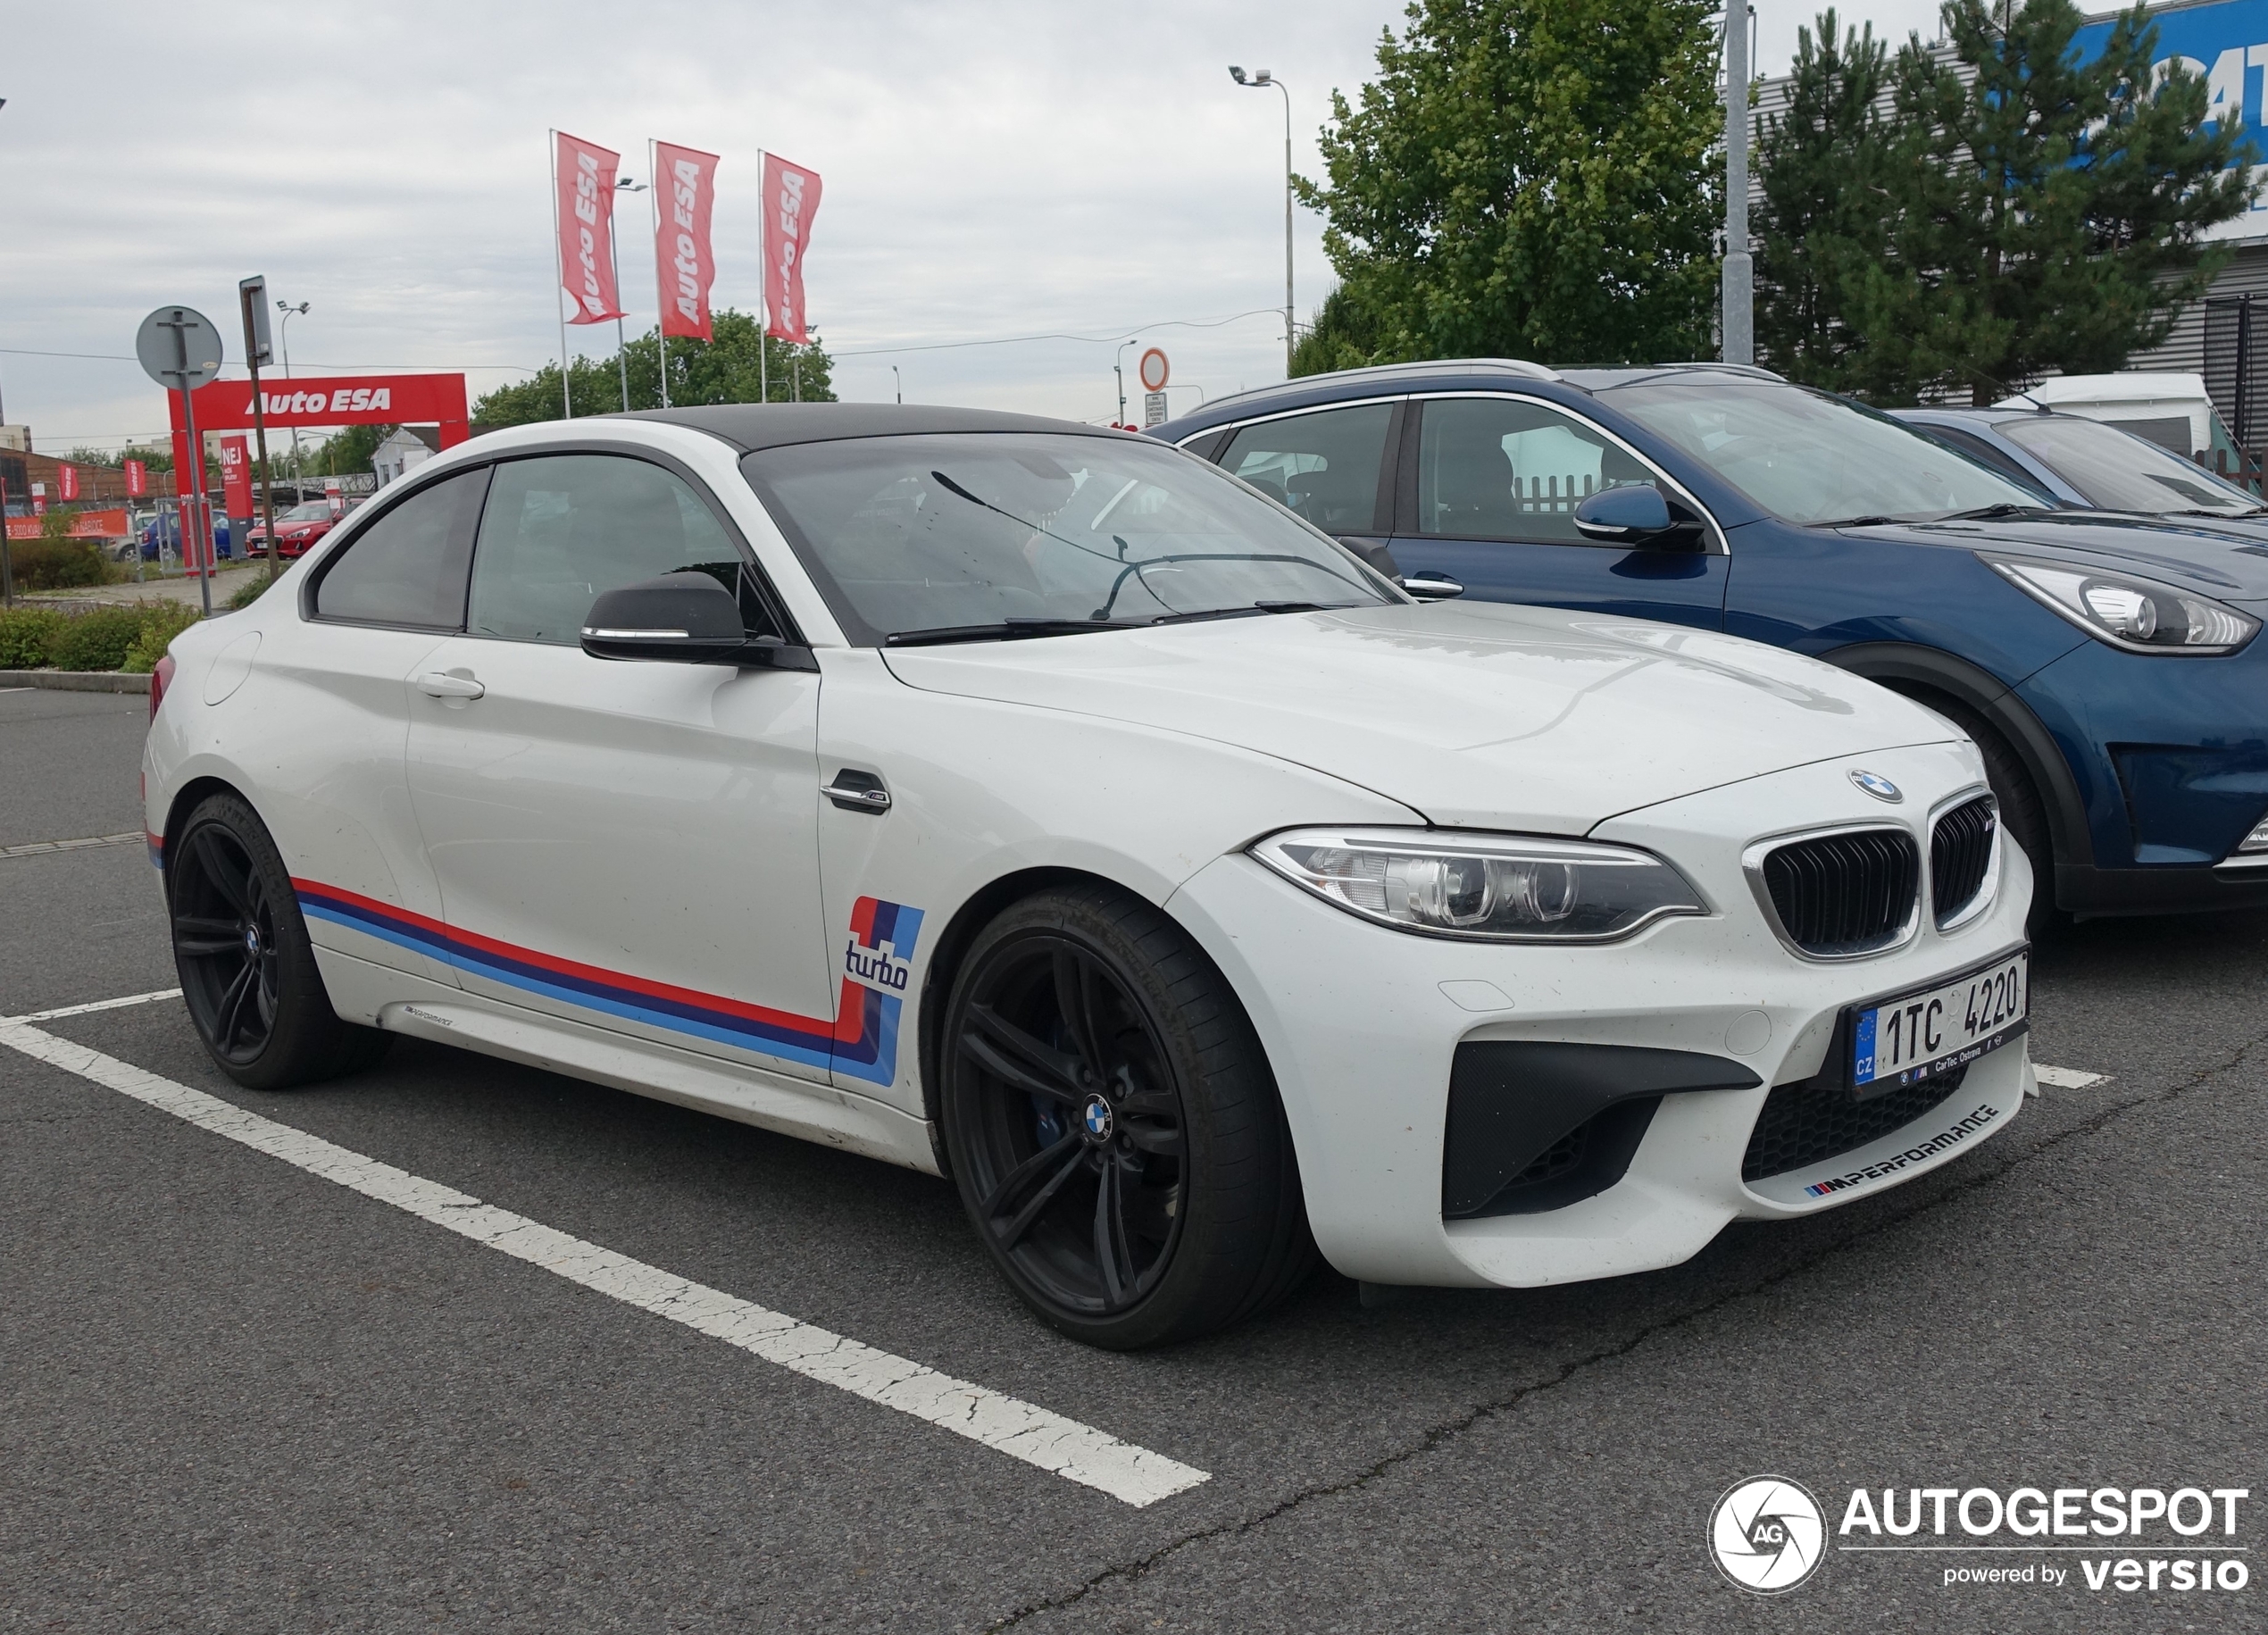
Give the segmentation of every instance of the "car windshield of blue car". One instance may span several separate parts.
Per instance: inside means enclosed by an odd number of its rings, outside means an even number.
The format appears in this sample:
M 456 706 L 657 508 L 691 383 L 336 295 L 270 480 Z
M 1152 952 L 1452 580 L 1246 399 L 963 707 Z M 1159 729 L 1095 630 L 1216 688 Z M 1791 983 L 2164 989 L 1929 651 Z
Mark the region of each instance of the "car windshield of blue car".
M 2261 499 L 2158 446 L 2114 427 L 2075 416 L 2044 414 L 2004 420 L 1995 428 L 2053 469 L 2092 505 L 2102 509 L 2154 513 L 2175 513 L 2237 515 L 2258 512 Z
M 2039 509 L 2038 495 L 1897 421 L 1797 386 L 1763 382 L 1676 384 L 1655 382 L 1606 390 L 1600 396 L 1724 480 L 1766 513 L 1787 521 L 1805 525 L 1933 520 L 1997 507 Z
M 880 437 L 786 446 L 747 455 L 742 468 L 854 642 L 1005 639 L 1206 617 L 1401 602 L 1402 594 L 1325 534 L 1212 467 L 1173 449 L 1126 438 L 1021 432 Z

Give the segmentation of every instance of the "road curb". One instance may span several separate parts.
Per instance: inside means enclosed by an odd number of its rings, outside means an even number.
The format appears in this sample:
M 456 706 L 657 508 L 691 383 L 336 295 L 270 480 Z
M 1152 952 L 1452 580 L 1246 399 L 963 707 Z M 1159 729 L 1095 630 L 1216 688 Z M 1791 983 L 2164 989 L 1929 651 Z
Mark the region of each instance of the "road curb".
M 0 688 L 25 687 L 63 690 L 132 694 L 146 694 L 151 678 L 146 673 L 111 672 L 83 672 L 42 669 L 38 670 L 0 670 Z

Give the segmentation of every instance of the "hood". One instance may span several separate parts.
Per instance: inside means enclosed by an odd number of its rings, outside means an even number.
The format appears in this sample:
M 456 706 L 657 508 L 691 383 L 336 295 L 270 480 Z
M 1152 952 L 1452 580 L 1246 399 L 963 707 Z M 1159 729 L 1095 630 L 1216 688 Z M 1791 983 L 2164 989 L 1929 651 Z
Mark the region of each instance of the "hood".
M 1715 633 L 1586 613 L 1491 604 L 1439 603 L 1232 619 L 1138 630 L 943 647 L 885 650 L 888 665 L 905 683 L 924 689 L 1091 715 L 1220 741 L 1312 768 L 1386 796 L 1439 823 L 1580 834 L 1609 816 L 1797 764 L 1955 737 L 1944 721 L 1878 686 L 1815 661 Z
M 1914 543 L 1970 550 L 1992 550 L 2111 571 L 2124 569 L 2227 601 L 2268 601 L 2268 518 L 2181 518 L 2076 510 L 2016 518 L 1889 524 L 1842 530 L 1854 536 L 1897 538 Z

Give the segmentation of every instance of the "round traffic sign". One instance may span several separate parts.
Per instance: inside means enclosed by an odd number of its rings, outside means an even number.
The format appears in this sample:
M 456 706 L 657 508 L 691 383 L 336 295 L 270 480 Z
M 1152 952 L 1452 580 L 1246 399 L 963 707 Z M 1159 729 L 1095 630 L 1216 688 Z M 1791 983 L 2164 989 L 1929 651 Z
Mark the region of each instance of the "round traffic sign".
M 212 321 L 194 309 L 178 304 L 157 308 L 143 321 L 136 337 L 137 355 L 148 376 L 166 389 L 193 389 L 217 377 L 222 363 L 221 334 Z
M 1147 391 L 1156 392 L 1165 389 L 1169 376 L 1169 365 L 1166 355 L 1160 349 L 1152 346 L 1141 355 L 1138 366 L 1138 377 Z

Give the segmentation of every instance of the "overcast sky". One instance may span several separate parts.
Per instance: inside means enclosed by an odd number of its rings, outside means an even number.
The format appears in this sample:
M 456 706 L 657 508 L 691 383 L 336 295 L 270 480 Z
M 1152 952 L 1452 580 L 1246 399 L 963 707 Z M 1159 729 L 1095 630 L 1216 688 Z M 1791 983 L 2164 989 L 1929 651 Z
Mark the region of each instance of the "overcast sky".
M 1296 165 L 1316 175 L 1315 138 L 1334 87 L 1353 94 L 1373 68 L 1380 29 L 1402 19 L 1398 0 L 1149 0 L 1130 4 L 971 3 L 543 4 L 36 4 L 8 0 L 0 118 L 0 401 L 44 453 L 151 435 L 165 425 L 162 396 L 129 359 L 135 325 L 155 304 L 184 301 L 227 321 L 238 277 L 264 271 L 277 295 L 313 304 L 288 333 L 296 369 L 466 368 L 474 394 L 558 355 L 546 130 L 554 125 L 620 150 L 641 181 L 648 137 L 720 153 L 715 304 L 755 307 L 756 153 L 766 147 L 821 172 L 826 190 L 807 259 L 808 304 L 846 398 L 888 400 L 897 365 L 907 401 L 987 405 L 1103 421 L 1115 414 L 1113 341 L 1131 337 L 1170 354 L 1175 408 L 1282 376 L 1282 96 L 1231 84 L 1225 64 L 1273 68 L 1291 89 Z M 635 333 L 653 324 L 652 239 L 642 198 L 621 213 L 624 286 Z M 1761 72 L 1782 69 L 1813 8 L 1758 0 Z M 1934 30 L 1933 0 L 1863 0 L 1842 12 L 1892 38 Z M 1317 218 L 1297 220 L 1297 303 L 1304 319 L 1329 287 Z M 596 355 L 613 349 L 608 326 L 570 331 Z M 948 346 L 1050 333 L 1095 338 Z

